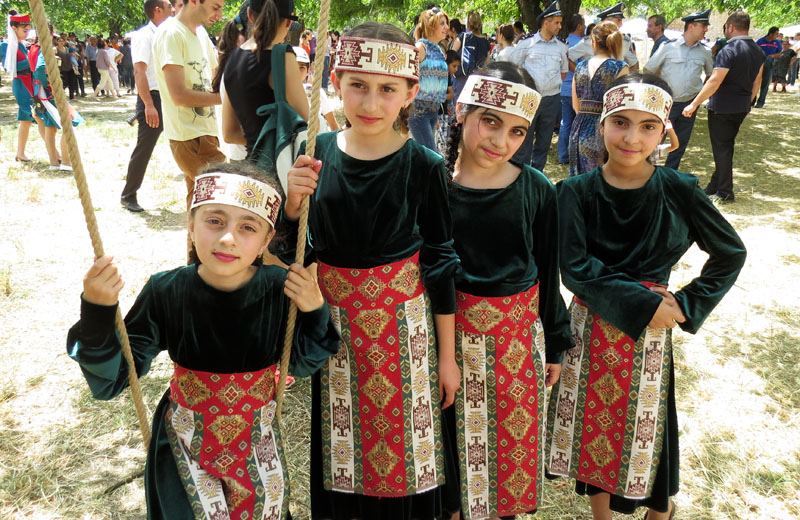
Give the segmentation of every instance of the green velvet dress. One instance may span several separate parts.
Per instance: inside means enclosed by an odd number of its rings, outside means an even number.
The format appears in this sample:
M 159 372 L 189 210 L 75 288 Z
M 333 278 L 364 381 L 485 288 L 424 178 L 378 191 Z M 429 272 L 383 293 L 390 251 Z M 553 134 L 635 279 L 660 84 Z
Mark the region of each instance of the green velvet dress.
M 452 314 L 456 311 L 454 277 L 459 268 L 458 258 L 453 248 L 451 216 L 448 204 L 446 177 L 442 157 L 409 139 L 398 151 L 377 160 L 360 160 L 345 154 L 337 145 L 338 131 L 318 135 L 315 156 L 323 162 L 317 189 L 310 200 L 309 221 L 309 254 L 322 262 L 337 267 L 366 268 L 388 264 L 409 258 L 419 250 L 421 272 L 434 314 Z M 323 486 L 320 381 L 314 376 L 312 395 L 311 496 L 312 519 L 389 519 L 436 518 L 442 511 L 440 489 L 399 498 L 384 498 L 325 490 Z
M 137 371 L 140 377 L 147 373 L 153 358 L 166 349 L 172 361 L 185 368 L 204 372 L 231 373 L 257 371 L 275 364 L 280 359 L 290 300 L 283 293 L 286 271 L 276 266 L 262 266 L 245 286 L 232 292 L 220 291 L 206 284 L 198 275 L 196 264 L 153 275 L 143 288 L 125 319 Z M 128 384 L 128 370 L 114 326 L 116 307 L 95 305 L 82 300 L 80 321 L 70 329 L 67 339 L 67 354 L 80 363 L 84 375 L 95 398 L 107 400 L 119 395 Z M 194 519 L 171 449 L 163 421 L 169 405 L 169 389 L 162 398 L 153 416 L 152 437 L 147 456 L 145 479 L 148 519 L 157 520 Z M 310 376 L 331 355 L 338 350 L 339 337 L 329 318 L 327 304 L 311 313 L 299 313 L 290 370 L 294 376 Z
M 516 295 L 539 283 L 539 315 L 544 331 L 546 363 L 560 363 L 563 352 L 573 346 L 567 310 L 560 292 L 558 249 L 558 207 L 556 189 L 547 177 L 531 166 L 524 166 L 516 180 L 506 187 L 499 189 L 475 189 L 452 183 L 450 190 L 450 204 L 453 217 L 455 247 L 462 264 L 462 271 L 456 281 L 456 291 L 483 297 L 496 297 Z M 444 411 L 449 433 L 454 436 L 457 431 L 455 405 Z M 454 476 L 455 484 L 448 481 L 448 494 L 455 493 L 459 497 L 458 473 Z M 454 449 L 458 444 L 454 437 L 450 443 Z M 459 456 L 457 452 L 453 454 L 457 461 Z
M 687 321 L 678 326 L 694 334 L 734 283 L 745 261 L 746 252 L 741 239 L 700 188 L 696 177 L 659 166 L 644 186 L 636 189 L 618 189 L 605 182 L 600 167 L 586 174 L 562 181 L 558 186 L 560 237 L 560 261 L 563 284 L 593 312 L 635 340 L 643 334 L 663 297 L 643 286 L 643 281 L 667 285 L 671 270 L 694 242 L 709 256 L 698 277 L 674 293 Z M 630 514 L 640 505 L 666 512 L 669 497 L 678 492 L 678 429 L 674 398 L 674 374 L 670 373 L 665 439 L 651 497 L 643 500 L 633 500 L 611 495 L 611 509 Z M 578 481 L 577 492 L 593 494 L 600 490 Z

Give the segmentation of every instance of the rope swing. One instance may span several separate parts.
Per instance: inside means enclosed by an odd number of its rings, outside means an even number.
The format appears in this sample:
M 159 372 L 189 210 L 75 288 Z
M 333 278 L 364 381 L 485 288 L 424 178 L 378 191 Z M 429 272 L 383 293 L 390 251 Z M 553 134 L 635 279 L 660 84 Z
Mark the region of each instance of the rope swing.
M 29 0 L 32 17 L 45 60 L 47 76 L 51 86 L 60 117 L 62 131 L 67 143 L 67 149 L 73 168 L 73 172 L 94 252 L 95 259 L 105 255 L 90 194 L 70 116 L 67 107 L 67 101 L 54 52 L 52 40 L 42 0 Z M 128 376 L 130 389 L 145 448 L 149 445 L 150 437 L 149 415 L 142 396 L 134 361 L 126 328 L 118 305 L 114 321 L 121 341 L 123 355 L 128 365 L 129 371 Z
M 322 0 L 317 29 L 317 49 L 314 62 L 311 101 L 309 112 L 309 120 L 305 154 L 314 158 L 317 135 L 319 131 L 320 95 L 324 70 L 324 57 L 328 43 L 327 35 L 330 10 L 330 0 Z M 278 420 L 281 420 L 282 405 L 290 361 L 292 345 L 297 315 L 297 305 L 292 301 L 290 305 L 286 331 L 280 365 L 280 375 L 275 394 Z M 295 262 L 304 264 L 309 208 L 309 197 L 304 195 L 302 201 L 299 221 Z

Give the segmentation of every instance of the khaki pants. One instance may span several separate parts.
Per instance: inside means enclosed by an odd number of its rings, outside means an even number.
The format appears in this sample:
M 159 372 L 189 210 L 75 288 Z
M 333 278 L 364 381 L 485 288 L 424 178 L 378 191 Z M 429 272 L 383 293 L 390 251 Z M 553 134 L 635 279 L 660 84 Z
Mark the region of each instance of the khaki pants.
M 174 159 L 185 175 L 185 181 L 187 188 L 187 211 L 189 208 L 193 195 L 195 178 L 207 165 L 225 162 L 226 156 L 220 151 L 218 138 L 214 136 L 202 136 L 185 141 L 170 140 L 170 146 Z

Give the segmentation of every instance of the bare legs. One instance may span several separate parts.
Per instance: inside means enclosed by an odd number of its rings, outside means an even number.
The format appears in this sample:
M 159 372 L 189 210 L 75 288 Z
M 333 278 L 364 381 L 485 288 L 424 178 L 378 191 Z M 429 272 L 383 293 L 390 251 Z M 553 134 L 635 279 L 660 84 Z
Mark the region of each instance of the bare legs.
M 18 137 L 18 141 L 16 157 L 17 159 L 25 161 L 29 160 L 25 154 L 25 151 L 29 135 L 29 131 L 32 123 L 31 121 L 19 121 Z

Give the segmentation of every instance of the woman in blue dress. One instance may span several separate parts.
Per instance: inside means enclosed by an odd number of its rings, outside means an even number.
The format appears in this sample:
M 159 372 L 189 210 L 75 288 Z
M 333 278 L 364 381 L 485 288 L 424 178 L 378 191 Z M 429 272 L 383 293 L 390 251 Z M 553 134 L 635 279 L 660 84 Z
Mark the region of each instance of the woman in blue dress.
M 31 124 L 36 120 L 43 135 L 43 124 L 41 120 L 35 119 L 31 109 L 33 90 L 33 80 L 30 65 L 28 61 L 28 48 L 24 42 L 31 27 L 30 15 L 21 15 L 12 10 L 8 15 L 7 36 L 7 41 L 0 43 L 0 59 L 6 72 L 13 78 L 12 85 L 12 92 L 18 104 L 18 112 L 17 119 L 20 123 L 19 127 L 16 160 L 20 162 L 28 162 L 31 160 L 24 154 Z M 16 55 L 12 51 L 16 47 Z
M 622 55 L 623 36 L 614 23 L 608 21 L 597 24 L 591 32 L 591 40 L 594 54 L 591 58 L 579 60 L 576 65 L 573 84 L 572 103 L 576 116 L 573 122 L 569 140 L 570 176 L 582 174 L 592 170 L 604 162 L 605 147 L 599 131 L 599 117 L 602 110 L 603 95 L 615 78 L 629 73 L 624 61 L 619 59 Z

